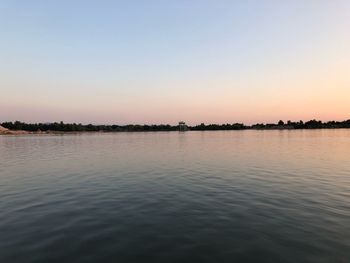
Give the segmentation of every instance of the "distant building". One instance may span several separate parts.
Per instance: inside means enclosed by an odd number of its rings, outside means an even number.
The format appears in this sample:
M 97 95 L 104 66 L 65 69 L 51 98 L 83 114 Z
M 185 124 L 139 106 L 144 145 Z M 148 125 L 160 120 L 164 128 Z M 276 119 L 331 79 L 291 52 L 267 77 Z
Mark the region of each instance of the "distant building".
M 188 129 L 186 123 L 184 121 L 180 121 L 178 127 L 179 127 L 179 131 L 186 131 Z

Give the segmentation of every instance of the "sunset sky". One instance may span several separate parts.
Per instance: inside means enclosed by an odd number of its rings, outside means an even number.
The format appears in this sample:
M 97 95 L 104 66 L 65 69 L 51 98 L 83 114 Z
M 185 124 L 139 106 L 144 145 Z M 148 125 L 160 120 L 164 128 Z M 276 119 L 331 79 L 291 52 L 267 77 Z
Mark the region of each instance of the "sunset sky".
M 259 122 L 275 122 L 279 120 L 306 120 L 310 119 L 337 120 L 350 119 L 350 0 L 221 1 L 189 0 L 167 1 L 138 0 L 124 1 L 32 1 L 0 0 L 0 121 L 52 122 L 57 121 L 101 124 L 116 123 L 120 124 L 135 123 L 176 123 L 181 119 L 191 124 L 243 122 L 247 124 Z

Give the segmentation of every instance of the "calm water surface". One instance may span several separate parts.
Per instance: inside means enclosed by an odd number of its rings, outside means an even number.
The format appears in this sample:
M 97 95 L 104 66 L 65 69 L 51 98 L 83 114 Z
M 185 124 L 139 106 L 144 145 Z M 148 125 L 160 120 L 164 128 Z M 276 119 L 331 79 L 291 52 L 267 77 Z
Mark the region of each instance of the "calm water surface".
M 350 262 L 350 130 L 308 130 L 304 131 L 243 131 L 128 133 L 60 135 L 0 136 L 0 262 L 223 262 Z

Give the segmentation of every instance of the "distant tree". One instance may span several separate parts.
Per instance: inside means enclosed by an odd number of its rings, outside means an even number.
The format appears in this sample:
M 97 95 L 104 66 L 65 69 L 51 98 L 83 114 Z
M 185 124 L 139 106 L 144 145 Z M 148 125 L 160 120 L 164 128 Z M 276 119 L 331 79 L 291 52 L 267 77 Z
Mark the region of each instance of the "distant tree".
M 62 131 L 66 132 L 83 131 L 92 131 L 90 132 L 99 131 L 109 132 L 142 131 L 174 131 L 178 130 L 178 126 L 172 126 L 168 124 L 152 125 L 139 125 L 135 124 L 125 125 L 95 125 L 91 124 L 85 125 L 82 124 L 57 122 L 51 123 L 26 123 L 18 121 L 13 122 L 4 122 L 0 125 L 11 130 L 15 130 L 38 131 L 38 130 L 45 131 L 51 130 L 52 131 Z M 224 124 L 207 124 L 201 123 L 200 125 L 188 127 L 191 130 L 231 130 L 254 129 L 276 129 L 276 123 L 258 123 L 250 126 L 246 126 L 242 123 Z M 288 128 L 301 129 L 321 129 L 325 128 L 329 129 L 334 128 L 350 128 L 350 120 L 340 121 L 332 121 L 324 122 L 316 120 L 311 120 L 304 123 L 303 121 L 293 122 L 289 120 L 287 122 Z M 281 119 L 278 123 L 279 126 L 283 126 L 284 122 Z

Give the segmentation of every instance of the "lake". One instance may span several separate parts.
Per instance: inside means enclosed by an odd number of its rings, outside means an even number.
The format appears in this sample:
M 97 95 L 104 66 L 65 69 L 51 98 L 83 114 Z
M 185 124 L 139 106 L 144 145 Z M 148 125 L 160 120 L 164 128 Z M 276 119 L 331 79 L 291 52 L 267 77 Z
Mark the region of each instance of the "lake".
M 55 135 L 0 136 L 0 262 L 204 262 L 350 262 L 350 130 L 341 129 L 337 130 L 230 131 L 122 133 L 91 133 Z

